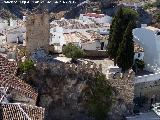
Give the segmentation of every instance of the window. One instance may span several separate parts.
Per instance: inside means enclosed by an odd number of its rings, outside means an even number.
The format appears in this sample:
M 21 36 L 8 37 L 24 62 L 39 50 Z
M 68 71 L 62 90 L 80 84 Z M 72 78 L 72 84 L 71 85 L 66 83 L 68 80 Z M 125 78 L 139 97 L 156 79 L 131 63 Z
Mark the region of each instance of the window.
M 140 52 L 139 54 L 138 52 L 138 59 L 141 55 Z
M 101 50 L 105 49 L 104 48 L 104 42 L 101 42 Z
M 160 35 L 160 32 L 157 32 L 157 35 Z

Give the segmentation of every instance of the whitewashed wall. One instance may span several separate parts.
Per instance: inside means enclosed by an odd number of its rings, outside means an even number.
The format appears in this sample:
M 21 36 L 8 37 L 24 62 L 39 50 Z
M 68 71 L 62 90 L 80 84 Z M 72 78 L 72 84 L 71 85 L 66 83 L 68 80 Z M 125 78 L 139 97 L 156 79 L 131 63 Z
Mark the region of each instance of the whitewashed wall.
M 144 58 L 144 52 L 136 52 L 134 56 L 134 60 L 135 59 L 143 60 Z M 140 53 L 140 57 L 139 55 Z
M 160 66 L 160 39 L 156 37 L 155 32 L 151 30 L 144 28 L 137 28 L 133 30 L 133 34 L 135 39 L 134 40 L 139 43 L 140 43 L 142 47 L 143 47 L 145 52 L 144 53 L 144 61 L 146 64 L 146 69 L 153 72 L 160 72 L 159 70 Z
M 8 21 L 6 20 L 0 19 L 0 29 L 6 28 L 8 25 Z
M 19 41 L 23 42 L 24 38 L 25 39 L 22 33 L 11 33 L 7 34 L 7 41 L 8 43 L 17 42 L 17 38 L 19 38 Z
M 13 42 L 17 42 L 17 38 L 19 38 L 19 41 L 23 42 L 24 41 L 26 37 L 25 32 L 26 34 L 26 28 L 22 28 L 24 27 L 20 28 L 15 28 L 8 30 L 6 37 L 7 39 L 8 44 L 9 43 Z
M 86 43 L 82 44 L 82 49 L 87 50 L 97 50 L 101 48 L 101 46 L 99 42 L 89 42 L 91 43 Z
M 135 84 L 138 83 L 146 82 L 155 81 L 160 79 L 160 73 L 154 73 L 156 74 L 152 74 L 140 76 L 135 77 Z
M 7 50 L 2 46 L 0 46 L 0 52 L 5 52 Z
M 81 13 L 79 19 L 85 21 L 83 22 L 91 23 L 91 20 L 89 19 L 91 19 L 97 22 L 98 23 L 111 23 L 112 21 L 112 17 L 105 15 L 105 16 L 101 18 L 97 18 L 93 17 L 85 16 L 82 14 Z
M 50 43 L 50 45 L 53 44 L 60 44 L 60 46 L 63 46 L 65 43 L 66 45 L 66 43 L 63 33 L 63 28 L 61 27 L 55 27 L 57 28 L 52 28 L 51 27 L 50 32 L 52 35 L 50 41 L 49 45 Z
M 6 36 L 0 36 L 0 45 L 3 45 L 4 44 L 6 40 Z

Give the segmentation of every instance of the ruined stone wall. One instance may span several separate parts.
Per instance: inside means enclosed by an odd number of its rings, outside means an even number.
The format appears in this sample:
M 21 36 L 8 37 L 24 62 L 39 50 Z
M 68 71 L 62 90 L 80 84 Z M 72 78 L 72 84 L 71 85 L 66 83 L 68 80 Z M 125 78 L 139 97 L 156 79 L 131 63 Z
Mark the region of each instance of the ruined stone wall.
M 63 63 L 50 63 L 52 64 L 46 63 L 39 63 L 37 64 L 37 68 L 44 73 L 46 70 L 50 70 L 51 73 L 55 75 L 58 75 L 68 77 L 74 76 L 75 77 L 76 75 L 76 78 L 84 79 L 84 81 L 86 77 L 87 79 L 87 76 L 95 76 L 98 72 L 102 73 L 102 66 L 100 65 L 96 65 L 95 63 L 88 61 L 86 63 L 82 62 L 81 64 L 77 64 Z
M 126 104 L 133 104 L 134 94 L 134 79 L 135 75 L 133 71 L 131 69 L 130 71 L 123 73 L 118 72 L 116 73 L 109 74 L 108 78 L 112 86 L 115 87 L 118 93 L 118 94 L 117 98 L 119 99 L 123 99 Z
M 87 85 L 86 82 L 96 76 L 98 72 L 102 73 L 102 65 L 100 64 L 98 65 L 93 62 L 89 61 L 85 61 L 83 62 L 78 64 L 62 63 L 54 63 L 50 64 L 46 63 L 37 63 L 36 70 L 37 68 L 36 73 L 32 73 L 33 77 L 31 78 L 35 85 L 42 86 L 38 88 L 40 92 L 39 91 L 40 103 L 39 101 L 40 106 L 45 107 L 47 112 L 46 111 L 46 116 L 49 116 L 47 120 L 51 120 L 56 118 L 60 120 L 62 120 L 65 118 L 69 118 L 65 120 L 69 120 L 73 117 L 69 115 L 72 114 L 75 118 L 75 114 L 79 114 L 82 110 L 84 113 L 84 110 L 81 97 L 83 97 L 83 91 Z M 114 74 L 116 73 L 109 72 L 108 75 L 109 73 L 108 79 L 117 92 L 118 93 L 114 96 L 117 98 L 113 104 L 113 108 L 110 113 L 111 119 L 112 120 L 120 120 L 123 115 L 125 114 L 128 109 L 131 110 L 129 105 L 133 103 L 134 93 L 134 71 L 130 71 L 123 74 L 119 73 Z M 118 99 L 120 98 L 124 100 L 124 102 L 123 103 L 119 103 Z M 112 118 L 115 117 L 115 119 Z M 42 85 L 37 85 L 40 84 Z M 80 101 L 82 102 L 77 102 Z
M 45 48 L 46 51 L 49 44 L 49 15 L 46 13 L 42 13 L 40 14 L 32 14 L 27 16 L 26 21 L 26 47 L 29 54 L 33 52 L 35 49 L 44 48 Z
M 130 115 L 133 111 L 133 107 L 134 103 L 133 105 L 134 93 L 134 79 L 135 75 L 133 71 L 131 70 L 127 72 L 123 73 L 121 73 L 121 71 L 114 70 L 115 72 L 111 71 L 113 72 L 109 71 L 107 74 L 108 80 L 110 81 L 111 85 L 112 86 L 114 87 L 116 92 L 115 97 L 115 102 L 112 106 L 111 110 L 109 114 L 109 118 L 112 120 L 120 120 L 124 119 L 123 116 L 128 115 Z
M 55 120 L 53 119 L 62 120 L 73 120 L 89 120 L 84 107 L 83 99 L 84 91 L 87 86 L 87 81 L 93 79 L 95 79 L 94 78 L 98 72 L 101 72 L 101 66 L 99 66 L 94 63 L 90 62 L 77 64 L 63 63 L 57 62 L 59 63 L 50 63 L 52 64 L 44 63 L 37 63 L 36 70 L 31 72 L 30 80 L 35 86 L 39 92 L 39 102 L 37 102 L 41 107 L 45 107 L 46 109 L 46 120 Z M 82 117 L 77 117 L 80 115 Z
M 144 96 L 148 98 L 148 102 L 150 102 L 152 97 L 154 101 L 152 102 L 160 102 L 160 93 L 159 95 L 160 91 L 160 80 L 155 80 L 157 81 L 144 82 L 140 83 L 136 83 L 135 86 L 135 97 L 137 97 Z
M 85 62 L 87 63 L 82 62 L 81 64 L 75 65 L 77 64 L 61 63 L 51 63 L 53 64 L 39 63 L 37 64 L 37 68 L 44 72 L 48 69 L 50 69 L 52 74 L 56 74 L 58 75 L 65 76 L 67 79 L 67 75 L 69 77 L 74 76 L 74 78 L 79 78 L 85 80 L 90 76 L 95 76 L 98 72 L 102 73 L 102 64 L 98 65 L 93 62 L 89 61 Z M 130 104 L 134 103 L 133 102 L 134 96 L 134 83 L 135 73 L 131 70 L 125 73 L 119 73 L 121 72 L 113 73 L 105 73 L 109 75 L 105 75 L 108 76 L 108 79 L 112 86 L 115 87 L 118 94 L 117 98 L 119 98 L 123 99 L 125 103 Z

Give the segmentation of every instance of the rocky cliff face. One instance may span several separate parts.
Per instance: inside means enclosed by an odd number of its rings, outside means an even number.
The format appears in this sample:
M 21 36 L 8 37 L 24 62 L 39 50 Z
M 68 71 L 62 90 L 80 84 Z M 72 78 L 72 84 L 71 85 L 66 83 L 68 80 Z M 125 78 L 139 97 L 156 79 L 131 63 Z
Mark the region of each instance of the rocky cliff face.
M 94 120 L 94 119 L 88 116 L 88 108 L 86 108 L 84 98 L 86 97 L 84 92 L 88 86 L 87 81 L 94 80 L 94 79 L 98 73 L 101 73 L 102 69 L 102 65 L 98 66 L 94 63 L 90 62 L 86 63 L 77 64 L 77 65 L 73 64 L 55 63 L 50 64 L 42 63 L 38 63 L 35 70 L 30 71 L 28 75 L 24 77 L 27 82 L 34 87 L 38 92 L 39 93 L 37 105 L 45 108 L 46 110 L 46 120 L 65 120 L 79 120 Z M 133 83 L 134 74 L 132 73 L 125 73 L 124 75 L 120 76 L 120 74 L 111 74 L 109 80 L 111 86 L 113 86 L 115 91 L 114 95 L 114 101 L 115 101 L 109 113 L 110 120 L 119 120 L 123 119 L 123 115 L 130 114 L 132 108 L 129 108 L 128 104 L 132 104 L 134 88 Z
M 43 0 L 44 2 L 45 3 L 38 4 L 33 3 L 32 0 L 30 0 L 30 3 L 26 4 L 22 4 L 18 3 L 14 4 L 6 4 L 0 1 L 0 3 L 0 12 L 3 10 L 3 14 L 0 13 L 1 16 L 2 17 L 7 18 L 11 17 L 15 17 L 22 18 L 24 12 L 29 11 L 33 12 L 34 11 L 38 9 L 46 9 L 51 13 L 58 13 L 64 11 L 65 11 L 65 15 L 62 17 L 73 19 L 79 16 L 80 13 L 85 13 L 86 11 L 89 12 L 93 12 L 102 11 L 102 8 L 110 7 L 111 6 L 113 2 L 118 1 L 116 0 L 90 0 L 90 2 L 83 2 L 86 0 L 70 0 L 76 2 L 71 4 L 69 3 L 65 4 L 61 2 L 57 3 L 54 2 L 58 1 L 62 1 L 60 0 L 52 0 L 52 3 L 46 3 L 49 0 Z M 69 1 L 67 0 L 62 0 L 67 2 Z M 54 19 L 59 19 L 59 17 L 57 17 Z
M 13 17 L 22 18 L 22 17 L 24 13 L 24 12 L 29 11 L 33 12 L 34 11 L 38 9 L 47 9 L 51 14 L 51 12 L 56 13 L 63 11 L 69 11 L 69 13 L 65 15 L 67 16 L 65 17 L 69 17 L 73 18 L 77 16 L 83 7 L 84 6 L 79 6 L 77 7 L 78 4 L 84 1 L 85 0 L 76 0 L 76 3 L 72 3 L 72 4 L 69 3 L 65 4 L 61 2 L 62 3 L 56 3 L 54 2 L 58 0 L 52 0 L 52 3 L 48 4 L 49 3 L 45 3 L 49 0 L 42 0 L 45 2 L 40 4 L 39 4 L 31 2 L 27 4 L 22 4 L 18 3 L 14 4 L 6 4 L 0 1 L 0 13 L 1 17 L 6 18 Z M 62 0 L 64 1 L 66 0 Z M 2 13 L 3 11 L 3 15 Z
M 94 78 L 96 73 L 100 71 L 96 67 L 96 65 L 87 64 L 87 65 L 83 64 L 78 66 L 73 64 L 56 64 L 58 63 L 50 65 L 48 64 L 41 64 L 37 66 L 36 70 L 31 71 L 31 72 L 26 78 L 27 81 L 38 90 L 39 96 L 38 100 L 39 99 L 37 103 L 38 105 L 46 108 L 46 120 L 64 120 L 65 117 L 65 120 L 88 120 L 92 119 L 87 116 L 87 111 L 84 106 L 83 95 L 83 91 L 86 87 L 86 80 Z M 94 68 L 90 68 L 91 65 Z

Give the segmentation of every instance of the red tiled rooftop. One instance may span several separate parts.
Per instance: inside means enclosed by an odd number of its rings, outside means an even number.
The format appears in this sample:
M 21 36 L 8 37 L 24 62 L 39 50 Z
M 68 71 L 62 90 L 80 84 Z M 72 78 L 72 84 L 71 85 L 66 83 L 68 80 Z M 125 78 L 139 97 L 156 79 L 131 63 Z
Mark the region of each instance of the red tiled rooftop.
M 35 100 L 37 99 L 37 95 L 38 95 L 32 88 L 32 87 L 23 81 L 19 79 L 19 78 L 15 76 L 15 74 L 17 70 L 17 66 L 16 62 L 11 62 L 9 61 L 5 58 L 1 56 L 0 57 L 0 86 L 3 87 L 8 87 L 14 89 L 20 93 L 25 95 L 26 96 L 27 96 Z
M 15 74 L 17 69 L 17 65 L 16 62 L 12 62 L 7 60 L 6 58 L 0 55 L 0 71 L 1 75 L 3 72 L 4 74 L 7 73 L 11 74 Z
M 19 92 L 19 93 L 29 97 L 33 99 L 34 100 L 36 100 L 38 95 L 32 87 L 23 81 L 21 80 L 17 77 L 16 77 L 12 74 L 0 74 L 0 86 L 2 87 L 6 87 L 14 89 Z
M 44 118 L 44 111 L 45 109 L 40 107 L 34 106 L 30 106 L 23 104 L 6 103 L 2 103 L 1 102 L 0 107 L 2 111 L 2 116 L 0 116 L 3 120 L 27 120 L 27 118 L 28 117 L 32 120 L 43 120 Z M 25 115 L 24 113 L 25 111 Z M 27 117 L 25 116 L 27 115 Z

